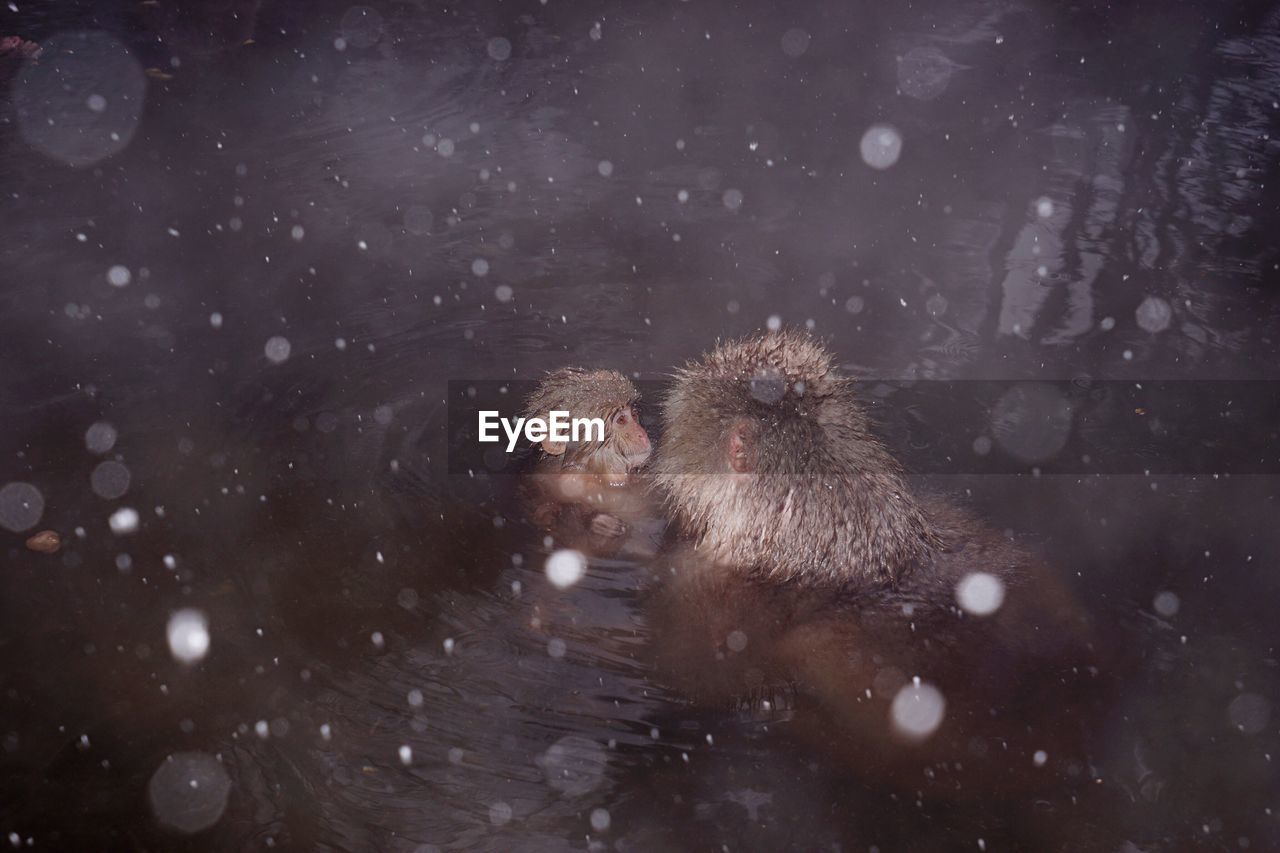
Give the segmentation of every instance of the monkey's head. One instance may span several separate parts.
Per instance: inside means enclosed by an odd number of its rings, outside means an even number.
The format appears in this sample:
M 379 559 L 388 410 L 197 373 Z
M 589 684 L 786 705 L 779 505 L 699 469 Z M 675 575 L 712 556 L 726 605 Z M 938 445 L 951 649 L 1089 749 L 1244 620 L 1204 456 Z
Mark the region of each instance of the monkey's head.
M 622 476 L 641 467 L 650 457 L 651 444 L 647 433 L 637 418 L 636 410 L 639 394 L 634 385 L 620 373 L 607 370 L 589 371 L 569 366 L 547 374 L 526 402 L 524 416 L 547 419 L 551 411 L 568 411 L 570 418 L 600 418 L 605 424 L 604 441 L 558 442 L 548 438 L 541 442 L 541 452 L 549 457 L 559 457 L 562 467 L 611 476 Z
M 867 416 L 855 398 L 853 384 L 833 367 L 832 356 L 816 339 L 798 330 L 782 330 L 722 343 L 701 359 L 680 370 L 662 405 L 664 443 L 655 465 L 655 480 L 664 490 L 682 526 L 717 563 L 783 580 L 841 582 L 870 580 L 894 582 L 936 543 L 926 518 L 908 490 L 895 461 L 870 431 Z

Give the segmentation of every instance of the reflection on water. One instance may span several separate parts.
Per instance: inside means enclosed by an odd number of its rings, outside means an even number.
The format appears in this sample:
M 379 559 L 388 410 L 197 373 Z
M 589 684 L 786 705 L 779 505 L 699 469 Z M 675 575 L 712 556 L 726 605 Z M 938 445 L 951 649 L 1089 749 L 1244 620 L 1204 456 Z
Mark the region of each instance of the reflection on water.
M 44 46 L 35 64 L 23 46 L 0 41 L 0 178 L 5 218 L 0 295 L 0 548 L 3 552 L 0 831 L 14 843 L 57 849 L 1010 849 L 1050 835 L 1072 849 L 1276 848 L 1274 564 L 1280 553 L 1271 477 L 939 478 L 1051 559 L 1115 651 L 1119 698 L 1096 713 L 1096 799 L 1051 794 L 1012 810 L 998 794 L 952 802 L 920 799 L 815 746 L 813 723 L 797 706 L 695 708 L 653 675 L 648 560 L 593 559 L 585 580 L 561 593 L 542 574 L 549 546 L 513 503 L 508 478 L 448 473 L 445 433 L 447 380 L 534 378 L 544 369 L 578 363 L 659 378 L 721 337 L 779 322 L 813 326 L 859 374 L 897 378 L 1276 378 L 1276 103 L 1280 82 L 1280 9 L 1249 3 L 1075 7 L 1039 2 L 887 4 L 483 4 L 241 2 L 117 5 L 84 2 L 10 7 L 0 31 Z M 976 452 L 990 452 L 1027 402 L 1012 400 L 1013 412 L 952 426 Z M 25 538 L 46 528 L 61 535 L 56 554 L 28 550 Z M 1035 455 L 1071 446 L 1039 435 Z
M 530 628 L 531 597 L 550 597 L 550 587 L 541 571 L 524 567 L 507 570 L 495 579 L 495 592 L 433 597 L 420 605 L 433 619 L 420 619 L 419 630 L 409 635 L 375 633 L 365 639 L 359 668 L 325 669 L 311 675 L 318 693 L 296 712 L 297 735 L 242 746 L 246 760 L 284 767 L 324 793 L 309 799 L 312 813 L 300 819 L 285 802 L 277 831 L 293 842 L 322 840 L 352 849 L 415 849 L 419 844 L 510 849 L 566 849 L 592 830 L 590 813 L 609 804 L 614 778 L 624 770 L 634 749 L 653 749 L 649 725 L 643 720 L 649 692 L 636 658 L 639 624 L 631 602 L 635 576 L 615 569 L 593 570 L 571 595 L 554 597 L 555 614 L 542 613 L 539 628 Z M 352 821 L 360 813 L 377 820 Z

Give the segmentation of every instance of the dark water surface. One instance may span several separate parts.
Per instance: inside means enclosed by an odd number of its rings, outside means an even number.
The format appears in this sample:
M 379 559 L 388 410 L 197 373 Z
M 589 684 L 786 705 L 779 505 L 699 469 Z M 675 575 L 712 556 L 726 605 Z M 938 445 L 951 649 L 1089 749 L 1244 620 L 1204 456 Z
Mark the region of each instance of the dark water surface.
M 542 571 L 550 546 L 513 505 L 510 478 L 450 472 L 446 438 L 448 380 L 531 379 L 565 363 L 612 368 L 655 380 L 722 337 L 781 323 L 813 327 L 852 372 L 878 379 L 1127 380 L 1280 380 L 1280 156 L 1280 6 L 1266 3 L 854 2 L 483 2 L 244 0 L 124 3 L 17 1 L 0 9 L 0 32 L 40 43 L 37 62 L 0 56 L 0 489 L 0 816 L 0 839 L 37 849 L 616 850 L 1280 850 L 1280 684 L 1277 667 L 1280 524 L 1274 468 L 1215 448 L 1234 474 L 1032 475 L 1059 448 L 1002 439 L 1055 407 L 1029 384 L 1002 412 L 947 423 L 952 442 L 1026 461 L 1027 474 L 932 477 L 1051 561 L 1113 647 L 1121 690 L 1096 716 L 1096 803 L 1068 793 L 936 803 L 878 785 L 874 767 L 847 766 L 800 738 L 788 707 L 697 711 L 652 676 L 645 653 L 652 637 L 637 594 L 650 578 L 642 556 L 593 561 L 582 583 L 558 593 Z M 208 620 L 209 654 L 190 667 L 173 656 L 165 629 L 182 607 Z M 65 537 L 55 555 L 27 551 L 23 540 L 43 528 Z

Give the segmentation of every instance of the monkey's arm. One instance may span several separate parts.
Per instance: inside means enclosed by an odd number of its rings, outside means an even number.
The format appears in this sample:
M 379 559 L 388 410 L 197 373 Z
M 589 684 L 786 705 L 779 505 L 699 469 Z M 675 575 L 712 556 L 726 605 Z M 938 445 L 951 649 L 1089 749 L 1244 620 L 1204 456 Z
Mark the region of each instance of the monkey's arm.
M 576 549 L 593 556 L 611 556 L 618 551 L 629 532 L 629 527 L 615 514 L 600 507 L 583 488 L 583 478 L 570 474 L 546 474 L 533 476 L 525 491 L 525 499 L 531 521 L 541 529 L 551 534 L 562 546 Z

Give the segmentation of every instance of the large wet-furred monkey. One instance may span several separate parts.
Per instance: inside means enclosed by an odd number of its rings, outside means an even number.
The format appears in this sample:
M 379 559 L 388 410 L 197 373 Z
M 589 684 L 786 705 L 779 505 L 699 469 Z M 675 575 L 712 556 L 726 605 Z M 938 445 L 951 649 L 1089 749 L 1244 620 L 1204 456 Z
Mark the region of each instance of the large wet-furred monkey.
M 785 695 L 795 706 L 790 729 L 861 772 L 919 791 L 978 794 L 1075 779 L 1085 784 L 1091 773 L 1079 735 L 1079 710 L 1095 674 L 1089 627 L 1071 595 L 1041 562 L 951 502 L 916 493 L 885 446 L 874 435 L 852 381 L 839 373 L 827 348 L 806 333 L 784 329 L 722 344 L 678 372 L 662 404 L 662 442 L 652 469 L 683 539 L 660 560 L 649 610 L 659 676 L 708 706 Z

